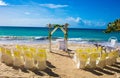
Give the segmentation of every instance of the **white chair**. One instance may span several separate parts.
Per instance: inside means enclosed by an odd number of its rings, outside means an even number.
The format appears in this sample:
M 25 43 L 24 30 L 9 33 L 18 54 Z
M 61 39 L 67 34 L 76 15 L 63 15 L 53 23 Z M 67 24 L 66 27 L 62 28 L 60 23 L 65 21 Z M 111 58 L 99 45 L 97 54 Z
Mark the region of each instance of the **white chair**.
M 74 55 L 73 56 L 73 60 L 76 64 L 78 62 L 79 58 L 79 53 L 83 52 L 83 50 L 81 49 L 77 49 Z
M 116 47 L 117 39 L 116 37 L 110 37 L 108 41 L 109 42 L 108 46 L 111 47 L 115 48 Z
M 17 67 L 23 67 L 24 66 L 24 62 L 23 57 L 20 50 L 17 49 L 13 49 L 14 60 L 13 65 Z
M 90 61 L 89 62 L 90 68 L 96 68 L 97 61 L 100 56 L 100 53 L 96 52 L 92 53 L 89 54 Z
M 106 66 L 106 63 L 107 53 L 102 53 L 100 57 L 97 61 L 97 67 L 102 68 Z
M 38 63 L 37 68 L 40 70 L 44 70 L 47 66 L 46 62 L 47 60 L 46 50 L 44 49 L 39 49 L 38 47 L 36 55 L 37 65 Z
M 0 47 L 1 58 L 1 62 L 5 62 L 6 57 L 7 57 L 5 52 L 6 50 L 6 48 L 2 47 Z
M 34 60 L 33 56 L 34 57 L 32 52 L 30 51 L 28 51 L 24 50 L 24 54 L 25 64 L 24 63 L 25 68 L 30 69 L 34 69 L 35 67 Z
M 76 65 L 79 70 L 79 68 L 84 69 L 87 65 L 87 63 L 89 58 L 89 54 L 85 52 L 82 52 L 78 54 L 77 64 Z
M 114 59 L 115 61 L 114 54 L 114 50 L 113 52 L 109 52 L 107 57 L 106 60 L 106 65 L 110 65 L 114 64 Z
M 5 48 L 5 52 L 6 58 L 5 57 L 4 62 L 8 65 L 13 65 L 13 58 L 12 54 L 11 49 L 7 48 Z
M 113 59 L 113 63 L 117 62 L 117 58 L 119 57 L 119 51 L 117 49 L 115 52 L 114 50 L 114 54 L 113 52 L 114 56 Z

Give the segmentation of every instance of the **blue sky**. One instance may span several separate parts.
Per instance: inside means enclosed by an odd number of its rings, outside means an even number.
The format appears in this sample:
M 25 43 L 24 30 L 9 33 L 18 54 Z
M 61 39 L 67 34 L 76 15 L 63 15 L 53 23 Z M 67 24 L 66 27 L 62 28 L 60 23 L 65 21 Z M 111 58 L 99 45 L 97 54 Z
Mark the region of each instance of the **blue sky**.
M 27 26 L 40 27 L 44 27 L 48 25 L 46 24 L 52 23 L 50 24 L 56 23 L 60 24 L 69 23 L 71 28 L 106 28 L 108 22 L 114 21 L 116 19 L 120 18 L 120 0 L 0 0 L 0 26 Z

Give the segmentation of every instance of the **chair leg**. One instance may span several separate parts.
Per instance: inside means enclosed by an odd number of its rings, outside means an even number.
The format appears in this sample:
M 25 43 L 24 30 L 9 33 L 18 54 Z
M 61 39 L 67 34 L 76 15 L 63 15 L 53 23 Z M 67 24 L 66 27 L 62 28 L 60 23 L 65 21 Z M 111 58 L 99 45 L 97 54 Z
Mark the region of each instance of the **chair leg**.
M 96 68 L 96 61 L 91 61 L 90 64 L 91 69 L 92 68 Z
M 97 65 L 97 67 L 102 68 L 106 66 L 106 60 L 100 60 L 100 61 Z
M 78 70 L 80 67 L 80 61 L 76 61 L 76 66 Z

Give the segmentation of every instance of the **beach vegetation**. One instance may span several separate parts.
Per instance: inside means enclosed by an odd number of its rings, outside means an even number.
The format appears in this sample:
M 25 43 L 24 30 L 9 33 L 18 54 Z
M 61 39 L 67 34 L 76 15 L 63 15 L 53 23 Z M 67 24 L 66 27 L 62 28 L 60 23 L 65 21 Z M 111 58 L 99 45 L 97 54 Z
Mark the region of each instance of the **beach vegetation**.
M 115 31 L 120 31 L 120 19 L 118 19 L 113 22 L 108 23 L 107 28 L 104 32 L 106 33 L 117 32 Z

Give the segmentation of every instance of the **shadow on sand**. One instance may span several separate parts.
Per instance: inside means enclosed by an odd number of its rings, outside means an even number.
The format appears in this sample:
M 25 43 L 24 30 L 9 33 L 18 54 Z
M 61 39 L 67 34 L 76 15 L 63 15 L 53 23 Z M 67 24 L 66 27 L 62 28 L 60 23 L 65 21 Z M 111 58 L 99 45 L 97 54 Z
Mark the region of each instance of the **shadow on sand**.
M 67 53 L 66 51 L 54 52 L 56 51 L 51 51 L 51 53 L 62 56 L 70 58 L 74 57 L 73 56 L 74 52 L 72 52 L 73 50 L 68 49 Z
M 53 65 L 48 61 L 46 61 L 47 66 L 50 68 L 57 68 Z
M 20 70 L 25 73 L 33 72 L 34 73 L 37 75 L 41 76 L 48 75 L 52 77 L 58 77 L 60 76 L 51 70 L 55 68 L 57 68 L 48 61 L 45 63 L 47 64 L 47 68 L 44 70 L 39 70 L 35 68 L 31 69 L 27 69 L 23 66 L 19 67 L 12 65 L 6 65 L 9 66 L 16 70 Z
M 88 68 L 84 69 L 84 70 L 92 73 L 98 76 L 104 75 L 105 74 L 110 75 L 114 75 L 116 73 L 120 73 L 120 62 L 116 62 L 116 63 L 110 66 L 106 66 L 103 68 L 99 68 L 91 69 L 93 68 L 89 69 Z
M 49 68 L 44 69 L 46 70 L 42 70 L 50 76 L 55 77 L 59 77 L 59 75 L 54 72 Z
M 38 75 L 43 76 L 46 74 L 52 77 L 59 77 L 59 75 L 52 71 L 53 68 L 57 68 L 48 61 L 45 63 L 47 64 L 47 68 L 41 71 L 37 69 L 36 69 L 31 72 L 33 72 Z

